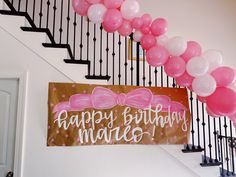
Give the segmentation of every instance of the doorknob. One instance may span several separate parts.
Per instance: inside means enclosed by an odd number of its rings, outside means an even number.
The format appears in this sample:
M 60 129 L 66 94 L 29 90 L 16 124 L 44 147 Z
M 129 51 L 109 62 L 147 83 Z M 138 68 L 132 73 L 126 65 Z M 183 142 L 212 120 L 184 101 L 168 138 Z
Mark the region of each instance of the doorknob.
M 13 172 L 8 172 L 6 176 L 7 177 L 13 177 Z

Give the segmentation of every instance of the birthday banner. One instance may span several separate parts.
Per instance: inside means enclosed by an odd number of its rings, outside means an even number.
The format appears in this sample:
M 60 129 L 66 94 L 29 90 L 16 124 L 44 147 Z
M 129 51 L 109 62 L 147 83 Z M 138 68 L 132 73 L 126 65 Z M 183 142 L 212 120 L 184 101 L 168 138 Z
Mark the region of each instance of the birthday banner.
M 186 144 L 188 141 L 188 137 L 190 129 L 190 114 L 188 100 L 187 90 L 182 88 L 139 87 L 136 86 L 100 85 L 74 84 L 72 83 L 49 83 L 48 113 L 48 137 L 47 142 L 48 146 L 66 146 L 120 144 Z

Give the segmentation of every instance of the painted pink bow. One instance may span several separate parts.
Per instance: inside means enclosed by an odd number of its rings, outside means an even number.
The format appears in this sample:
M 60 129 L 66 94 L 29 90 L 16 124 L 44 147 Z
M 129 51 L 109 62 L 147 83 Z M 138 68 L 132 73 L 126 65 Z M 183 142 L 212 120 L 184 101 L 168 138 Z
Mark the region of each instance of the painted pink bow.
M 127 106 L 139 109 L 142 109 L 151 107 L 155 107 L 161 104 L 163 108 L 163 112 L 167 112 L 168 108 L 172 111 L 182 111 L 187 109 L 180 103 L 172 101 L 168 96 L 157 95 L 153 95 L 149 89 L 145 88 L 140 88 L 133 90 L 126 94 L 122 93 L 118 95 L 109 89 L 102 87 L 95 87 L 91 94 L 76 94 L 71 96 L 68 102 L 63 102 L 59 103 L 54 107 L 53 112 L 57 114 L 63 110 L 70 111 L 82 111 L 87 108 L 104 109 L 110 109 L 118 105 L 123 106 Z

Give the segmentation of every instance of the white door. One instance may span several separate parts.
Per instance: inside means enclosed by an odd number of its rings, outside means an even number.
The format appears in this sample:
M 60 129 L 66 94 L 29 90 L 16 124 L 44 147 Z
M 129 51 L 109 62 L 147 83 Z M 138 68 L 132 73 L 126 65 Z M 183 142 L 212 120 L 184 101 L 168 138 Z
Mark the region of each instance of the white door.
M 13 176 L 12 171 L 13 173 L 14 158 L 15 140 L 16 118 L 17 107 L 18 91 L 19 83 L 18 79 L 1 79 L 0 77 L 0 177 L 9 177 Z

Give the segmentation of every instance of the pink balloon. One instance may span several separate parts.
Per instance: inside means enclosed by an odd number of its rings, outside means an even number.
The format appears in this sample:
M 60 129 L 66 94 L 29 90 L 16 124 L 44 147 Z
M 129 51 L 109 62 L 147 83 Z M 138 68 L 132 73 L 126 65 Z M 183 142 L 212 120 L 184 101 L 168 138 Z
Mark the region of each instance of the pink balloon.
M 194 57 L 201 56 L 202 52 L 201 46 L 196 42 L 194 41 L 188 41 L 187 46 L 187 48 L 184 54 L 181 55 L 182 58 L 187 62 L 192 58 Z
M 210 109 L 209 107 L 206 107 L 206 110 L 209 116 L 214 117 L 219 117 L 221 116 L 215 113 L 211 110 Z
M 226 116 L 234 114 L 236 111 L 236 93 L 232 90 L 228 88 L 224 87 L 218 87 L 215 92 L 206 99 L 206 103 L 210 110 L 212 110 L 215 114 L 222 115 Z
M 206 97 L 197 96 L 197 98 L 200 102 L 205 103 L 206 103 Z
M 127 20 L 123 20 L 123 22 L 121 26 L 119 27 L 118 31 L 120 35 L 125 36 L 129 36 L 132 32 L 132 28 L 130 22 Z
M 104 4 L 107 8 L 112 9 L 116 9 L 120 7 L 123 2 L 123 0 L 104 0 Z
M 87 14 L 88 8 L 89 8 L 91 4 L 90 4 L 85 0 L 73 0 L 72 3 L 73 8 L 76 13 L 82 16 L 86 16 Z
M 150 34 L 150 26 L 145 26 L 141 27 L 141 32 L 144 34 Z
M 143 26 L 150 26 L 151 22 L 152 22 L 152 18 L 150 14 L 143 14 L 141 18 L 143 22 Z
M 86 0 L 91 4 L 96 4 L 100 2 L 102 0 Z
M 151 31 L 153 35 L 158 36 L 165 34 L 167 30 L 167 21 L 165 19 L 161 18 L 159 18 L 155 19 L 152 23 L 151 27 Z
M 108 9 L 104 16 L 104 20 L 102 25 L 103 25 L 104 30 L 108 32 L 114 32 L 122 25 L 123 19 L 120 11 L 116 9 Z
M 151 66 L 158 67 L 163 65 L 167 62 L 169 55 L 168 51 L 162 46 L 155 46 L 151 48 L 147 51 L 146 57 L 147 61 Z
M 194 77 L 190 76 L 187 72 L 183 72 L 185 73 L 180 76 L 176 78 L 176 83 L 181 86 L 186 87 L 187 87 L 191 86 L 193 81 Z
M 229 67 L 220 67 L 216 69 L 210 74 L 215 78 L 217 85 L 217 86 L 222 87 L 226 87 L 228 86 L 234 82 L 236 78 L 234 69 L 233 69 Z
M 149 34 L 145 35 L 141 38 L 141 45 L 143 49 L 147 50 L 156 45 L 157 42 L 155 37 L 153 35 Z
M 184 60 L 180 57 L 171 57 L 165 65 L 164 69 L 167 75 L 174 78 L 181 76 L 183 73 L 184 75 L 186 65 Z
M 132 24 L 131 22 L 133 28 L 136 29 L 140 29 L 142 27 L 143 23 L 143 22 L 141 18 L 142 17 L 136 17 L 132 20 Z

